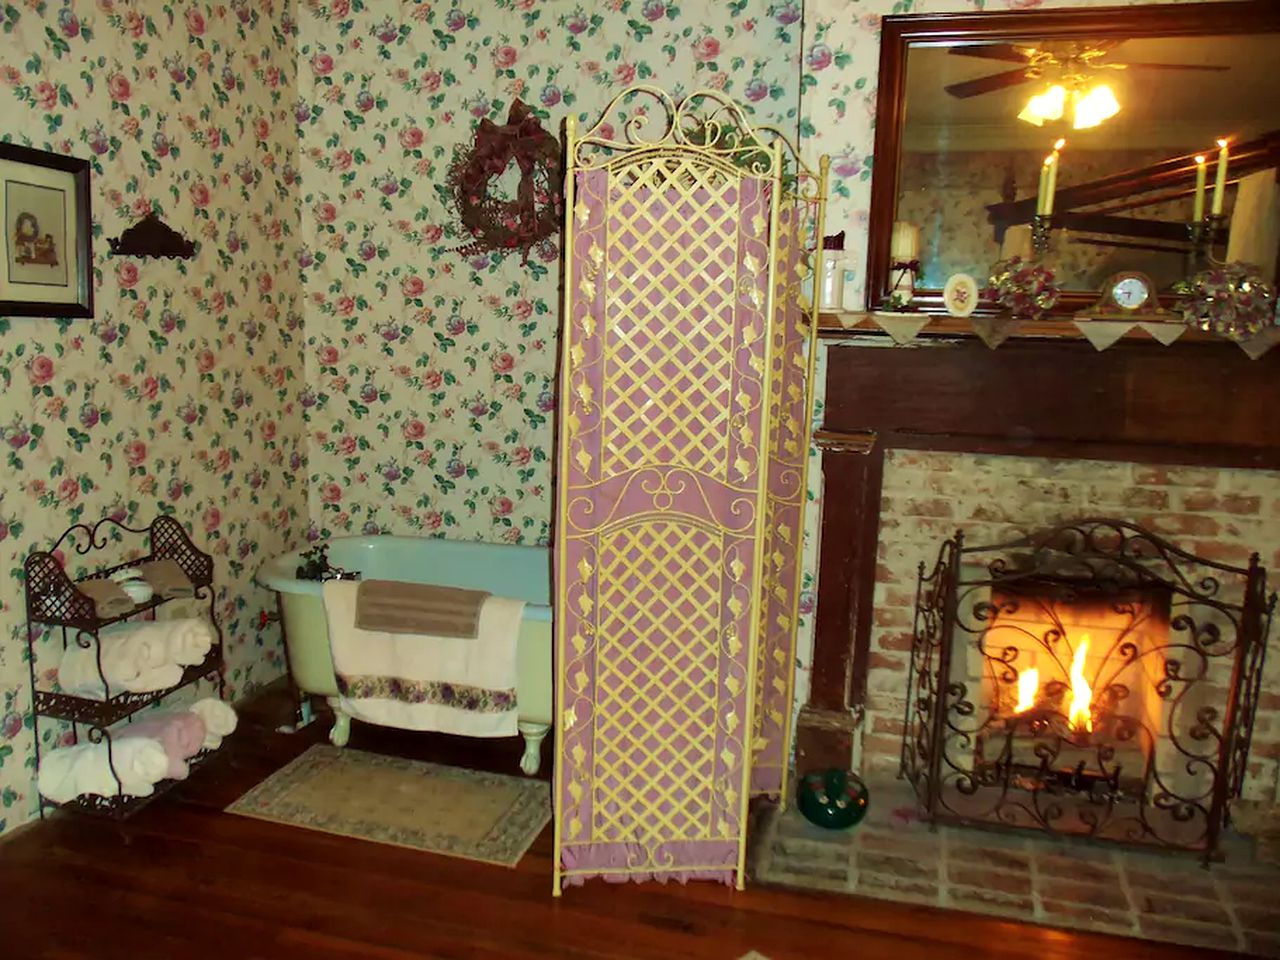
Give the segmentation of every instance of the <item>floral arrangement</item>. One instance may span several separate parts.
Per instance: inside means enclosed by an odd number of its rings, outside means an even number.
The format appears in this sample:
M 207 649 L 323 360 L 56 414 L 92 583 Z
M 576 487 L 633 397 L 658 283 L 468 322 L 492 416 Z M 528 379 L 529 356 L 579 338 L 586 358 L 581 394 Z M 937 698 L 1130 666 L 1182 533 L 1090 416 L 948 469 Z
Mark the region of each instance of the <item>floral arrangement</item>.
M 1173 290 L 1181 296 L 1176 308 L 1187 325 L 1237 341 L 1248 340 L 1268 329 L 1280 326 L 1275 291 L 1263 280 L 1256 267 L 1246 263 L 1235 262 L 1213 267 L 1175 285 Z
M 1058 301 L 1061 291 L 1053 270 L 1037 262 L 1025 261 L 1019 255 L 994 264 L 983 295 L 984 300 L 1002 305 L 1015 319 L 1042 319 Z

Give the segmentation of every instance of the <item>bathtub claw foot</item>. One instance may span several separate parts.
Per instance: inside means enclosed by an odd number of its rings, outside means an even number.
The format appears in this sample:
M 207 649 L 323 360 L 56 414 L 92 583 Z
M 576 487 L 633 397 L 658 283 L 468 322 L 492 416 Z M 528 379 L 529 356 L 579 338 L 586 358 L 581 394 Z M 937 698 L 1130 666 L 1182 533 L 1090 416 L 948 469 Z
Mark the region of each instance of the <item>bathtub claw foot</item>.
M 335 747 L 342 748 L 346 746 L 350 737 L 351 717 L 343 712 L 340 705 L 332 698 L 328 701 L 334 712 L 334 722 L 329 733 L 329 740 Z
M 524 739 L 525 747 L 520 763 L 521 771 L 528 776 L 533 776 L 538 773 L 541 763 L 541 745 L 551 728 L 547 724 L 520 722 L 517 727 Z

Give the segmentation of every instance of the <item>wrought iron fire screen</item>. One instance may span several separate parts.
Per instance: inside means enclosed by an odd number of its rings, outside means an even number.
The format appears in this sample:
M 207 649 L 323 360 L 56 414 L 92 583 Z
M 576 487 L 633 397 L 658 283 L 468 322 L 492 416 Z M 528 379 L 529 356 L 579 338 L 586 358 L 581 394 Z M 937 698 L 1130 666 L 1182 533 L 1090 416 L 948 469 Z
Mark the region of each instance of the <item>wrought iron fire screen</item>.
M 557 740 L 554 890 L 592 875 L 618 879 L 706 877 L 743 884 L 747 800 L 751 792 L 783 794 L 788 750 L 816 315 L 800 292 L 820 244 L 826 163 L 815 174 L 799 162 L 777 131 L 751 127 L 740 107 L 713 91 L 693 93 L 678 105 L 656 87 L 636 87 L 614 99 L 599 122 L 580 138 L 567 122 L 565 316 L 562 338 L 555 563 Z
M 1009 827 L 1195 851 L 1208 860 L 1216 856 L 1230 801 L 1240 793 L 1275 599 L 1256 553 L 1245 568 L 1190 554 L 1137 525 L 1110 519 L 1085 519 L 1009 543 L 966 547 L 961 532 L 943 544 L 933 570 L 920 565 L 901 772 L 913 785 L 925 816 L 937 821 Z

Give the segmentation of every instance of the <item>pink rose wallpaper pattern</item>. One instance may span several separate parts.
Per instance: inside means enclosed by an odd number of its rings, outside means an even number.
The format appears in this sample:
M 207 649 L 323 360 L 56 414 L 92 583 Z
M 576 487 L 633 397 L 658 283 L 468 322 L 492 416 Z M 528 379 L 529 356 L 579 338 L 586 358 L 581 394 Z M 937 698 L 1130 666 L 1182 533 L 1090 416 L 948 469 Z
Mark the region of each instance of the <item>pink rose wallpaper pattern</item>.
M 91 159 L 96 317 L 92 320 L 0 319 L 0 444 L 0 556 L 5 580 L 0 589 L 0 829 L 15 826 L 35 813 L 21 566 L 31 549 L 48 546 L 69 524 L 109 515 L 142 527 L 161 511 L 175 515 L 216 559 L 217 604 L 227 642 L 229 694 L 239 696 L 283 670 L 276 630 L 260 631 L 256 615 L 273 600 L 250 580 L 261 560 L 288 547 L 306 526 L 304 436 L 297 398 L 303 372 L 297 256 L 298 208 L 293 43 L 285 5 L 234 0 L 228 5 L 29 1 L 0 4 L 0 135 L 15 142 Z M 196 259 L 182 261 L 112 258 L 105 243 L 150 210 L 199 243 Z M 47 643 L 37 665 L 47 678 L 57 663 L 56 649 Z M 40 724 L 48 748 L 61 734 L 57 723 Z M 77 573 L 86 561 L 72 554 L 67 566 Z

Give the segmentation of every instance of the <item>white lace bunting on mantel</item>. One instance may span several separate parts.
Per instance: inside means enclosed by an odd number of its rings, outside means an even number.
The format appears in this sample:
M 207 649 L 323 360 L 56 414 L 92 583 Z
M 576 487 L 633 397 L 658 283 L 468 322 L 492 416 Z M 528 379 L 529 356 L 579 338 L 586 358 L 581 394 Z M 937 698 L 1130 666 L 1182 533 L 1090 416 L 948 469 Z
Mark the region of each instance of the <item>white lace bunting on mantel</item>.
M 1020 322 L 1010 317 L 973 317 L 970 322 L 977 336 L 992 350 L 997 348 L 1019 329 Z
M 1094 347 L 1099 352 L 1106 350 L 1113 345 L 1127 333 L 1135 324 L 1131 321 L 1077 320 L 1073 322 L 1077 328 Z
M 913 341 L 922 328 L 929 323 L 932 318 L 928 313 L 898 313 L 877 311 L 872 313 L 873 321 L 887 333 L 896 344 L 905 345 Z
M 1165 322 L 1148 322 L 1139 323 L 1140 327 L 1163 346 L 1167 346 L 1178 340 L 1187 329 L 1186 324 Z
M 1280 327 L 1274 327 L 1245 341 L 1237 341 L 1241 349 L 1253 360 L 1259 359 L 1280 341 Z

